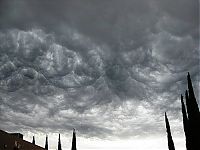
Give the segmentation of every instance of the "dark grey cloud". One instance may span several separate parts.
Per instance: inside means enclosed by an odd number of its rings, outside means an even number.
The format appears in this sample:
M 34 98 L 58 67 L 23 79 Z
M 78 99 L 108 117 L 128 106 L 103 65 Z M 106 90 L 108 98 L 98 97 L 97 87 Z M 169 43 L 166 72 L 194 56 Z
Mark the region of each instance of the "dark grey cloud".
M 163 130 L 163 114 L 166 110 L 174 121 L 180 120 L 180 94 L 186 90 L 186 73 L 190 71 L 198 97 L 199 58 L 198 35 L 198 1 L 182 1 L 178 0 L 169 2 L 153 0 L 149 1 L 139 0 L 133 0 L 121 1 L 117 0 L 103 1 L 74 1 L 70 0 L 64 1 L 27 1 L 23 0 L 15 1 L 9 1 L 1 0 L 0 5 L 0 102 L 0 112 L 1 128 L 11 131 L 15 129 L 46 131 L 69 131 L 74 127 L 78 129 L 82 135 L 104 138 L 111 136 L 126 138 L 130 136 L 141 136 L 153 134 L 160 134 Z M 181 124 L 172 125 L 180 128 Z

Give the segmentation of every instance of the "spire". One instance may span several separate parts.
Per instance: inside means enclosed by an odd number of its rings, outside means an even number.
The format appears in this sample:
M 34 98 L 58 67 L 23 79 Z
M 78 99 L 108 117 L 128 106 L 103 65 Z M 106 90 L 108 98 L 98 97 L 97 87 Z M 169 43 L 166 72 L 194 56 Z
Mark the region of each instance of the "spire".
M 35 137 L 33 135 L 32 144 L 36 145 L 35 144 Z
M 167 116 L 165 111 L 165 115 L 166 129 L 168 141 L 168 146 L 169 150 L 175 150 L 174 144 L 171 133 L 169 122 Z
M 61 146 L 60 135 L 59 133 L 58 145 L 58 150 L 62 150 Z
M 71 150 L 77 150 L 76 147 L 76 132 L 74 128 L 73 127 L 73 132 L 72 145 Z
M 45 149 L 48 150 L 48 136 L 46 134 L 46 140 L 45 145 Z

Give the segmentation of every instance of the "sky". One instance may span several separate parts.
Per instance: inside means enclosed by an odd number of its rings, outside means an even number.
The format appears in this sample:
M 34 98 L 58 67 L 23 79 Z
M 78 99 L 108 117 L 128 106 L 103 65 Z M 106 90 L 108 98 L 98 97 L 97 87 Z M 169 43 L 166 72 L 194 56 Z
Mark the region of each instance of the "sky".
M 72 128 L 77 129 L 77 149 L 90 150 L 126 149 L 145 150 L 167 150 L 167 140 L 164 119 L 164 112 L 167 112 L 175 144 L 176 150 L 184 150 L 185 146 L 182 122 L 180 96 L 187 88 L 187 71 L 191 75 L 197 99 L 199 91 L 199 6 L 198 0 L 88 0 L 0 0 L 0 129 L 10 132 L 19 132 L 24 134 L 24 139 L 31 141 L 35 134 L 36 144 L 44 146 L 46 133 L 49 137 L 49 145 L 52 150 L 57 148 L 58 133 L 61 133 L 61 142 L 63 150 L 71 149 Z

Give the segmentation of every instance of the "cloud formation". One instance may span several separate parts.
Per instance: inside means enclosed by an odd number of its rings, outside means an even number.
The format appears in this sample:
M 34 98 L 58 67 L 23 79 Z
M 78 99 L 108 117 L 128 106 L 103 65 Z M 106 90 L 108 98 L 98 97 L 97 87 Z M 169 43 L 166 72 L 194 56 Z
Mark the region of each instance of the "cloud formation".
M 92 136 L 102 138 L 112 136 L 122 138 L 127 138 L 131 136 L 141 136 L 153 134 L 161 134 L 163 130 L 163 115 L 166 110 L 174 121 L 173 125 L 178 127 L 182 125 L 176 123 L 180 118 L 180 103 L 179 98 L 186 88 L 186 74 L 189 70 L 197 90 L 198 88 L 199 65 L 198 30 L 198 1 L 183 1 L 178 0 L 169 2 L 153 0 L 149 1 L 140 0 L 114 1 L 79 1 L 60 1 L 56 2 L 38 1 L 28 1 L 22 0 L 17 2 L 1 1 L 0 10 L 0 53 L 0 112 L 1 128 L 11 131 L 21 128 L 22 131 L 28 129 L 53 132 L 58 131 L 69 131 L 74 127 L 78 129 L 81 135 L 88 137 Z M 176 3 L 181 4 L 172 7 Z

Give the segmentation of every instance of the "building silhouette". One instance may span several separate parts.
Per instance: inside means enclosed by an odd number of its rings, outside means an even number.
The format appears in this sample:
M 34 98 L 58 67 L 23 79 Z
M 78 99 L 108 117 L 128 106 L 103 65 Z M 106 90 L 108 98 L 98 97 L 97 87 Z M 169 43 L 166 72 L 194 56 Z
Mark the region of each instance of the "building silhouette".
M 11 134 L 4 131 L 0 130 L 0 150 L 45 150 L 45 149 L 37 145 L 35 145 L 30 142 L 23 140 L 23 135 L 19 133 L 15 133 L 13 135 L 13 133 Z
M 32 150 L 48 150 L 48 136 L 46 135 L 45 145 L 44 148 L 41 147 L 35 144 L 35 138 L 33 135 L 32 143 L 27 141 L 23 140 L 23 135 L 19 133 L 8 133 L 2 130 L 0 130 L 0 150 Z M 73 129 L 72 144 L 71 150 L 77 150 L 76 147 L 76 133 L 75 129 Z M 61 140 L 60 135 L 59 133 L 58 144 L 58 149 L 56 150 L 62 150 L 61 144 Z

